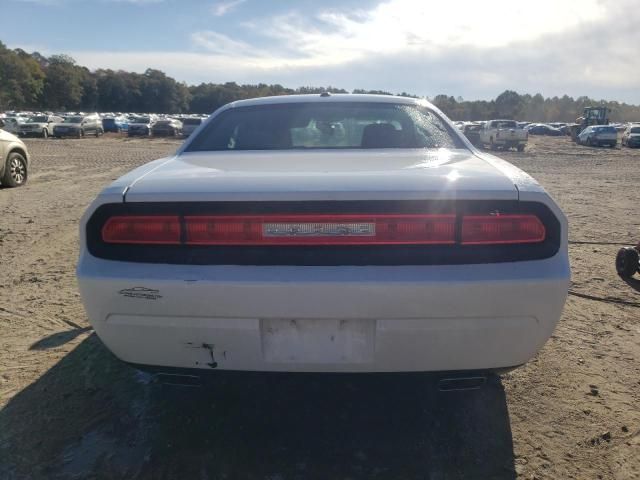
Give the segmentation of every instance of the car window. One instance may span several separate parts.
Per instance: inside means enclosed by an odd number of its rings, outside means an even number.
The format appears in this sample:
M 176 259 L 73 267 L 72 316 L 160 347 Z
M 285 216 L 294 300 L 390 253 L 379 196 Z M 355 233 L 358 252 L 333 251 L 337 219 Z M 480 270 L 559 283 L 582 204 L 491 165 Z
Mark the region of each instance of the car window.
M 325 149 L 396 148 L 465 148 L 463 142 L 434 112 L 419 106 L 399 104 L 334 102 L 325 104 L 313 103 L 277 104 L 235 108 L 224 111 L 210 122 L 188 146 L 185 151 L 252 150 Z
M 630 133 L 636 134 L 640 134 L 640 127 L 633 127 L 635 128 L 631 128 L 629 132 Z

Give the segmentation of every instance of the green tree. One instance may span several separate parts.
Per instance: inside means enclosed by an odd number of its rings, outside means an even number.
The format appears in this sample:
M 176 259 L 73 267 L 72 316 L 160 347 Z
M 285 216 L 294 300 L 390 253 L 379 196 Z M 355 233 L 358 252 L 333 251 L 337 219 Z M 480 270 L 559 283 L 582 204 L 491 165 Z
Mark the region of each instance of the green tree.
M 495 116 L 500 118 L 513 119 L 519 118 L 523 106 L 523 102 L 520 96 L 516 91 L 508 90 L 499 95 L 495 100 Z
M 52 109 L 75 109 L 79 108 L 82 102 L 83 94 L 83 74 L 82 69 L 76 67 L 75 62 L 72 58 L 65 55 L 55 55 L 49 58 L 49 64 L 46 70 L 46 76 L 44 88 L 43 106 Z
M 16 109 L 37 107 L 44 86 L 44 74 L 38 63 L 28 54 L 20 49 L 16 50 L 7 49 L 0 41 L 0 109 Z
M 141 89 L 143 109 L 148 112 L 161 113 L 165 112 L 176 113 L 185 112 L 188 108 L 191 95 L 186 85 L 176 82 L 173 78 L 169 77 L 163 72 L 153 69 L 147 69 L 144 74 Z

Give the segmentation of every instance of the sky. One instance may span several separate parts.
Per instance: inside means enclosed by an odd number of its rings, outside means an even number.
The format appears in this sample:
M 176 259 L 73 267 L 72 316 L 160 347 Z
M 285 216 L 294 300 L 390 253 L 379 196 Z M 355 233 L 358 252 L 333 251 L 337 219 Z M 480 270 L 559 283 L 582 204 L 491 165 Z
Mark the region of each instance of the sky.
M 548 96 L 582 96 L 640 104 L 640 5 L 637 0 L 359 0 L 0 0 L 4 21 L 0 40 L 11 48 L 20 48 L 48 55 L 64 52 L 89 69 L 106 68 L 143 72 L 148 68 L 160 69 L 176 79 L 194 85 L 202 82 L 279 83 L 287 87 L 332 85 L 350 90 L 357 88 L 402 92 L 431 97 L 441 93 L 470 100 L 494 98 L 505 90 Z

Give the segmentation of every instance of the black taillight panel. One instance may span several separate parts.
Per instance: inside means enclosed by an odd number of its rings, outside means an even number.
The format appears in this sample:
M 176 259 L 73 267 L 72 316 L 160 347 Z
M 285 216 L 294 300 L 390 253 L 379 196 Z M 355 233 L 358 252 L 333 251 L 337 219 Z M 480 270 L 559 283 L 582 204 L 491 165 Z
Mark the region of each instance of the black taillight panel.
M 435 265 L 480 264 L 535 260 L 549 258 L 558 252 L 561 241 L 561 226 L 554 214 L 543 204 L 531 202 L 501 201 L 308 201 L 304 202 L 206 202 L 130 203 L 107 204 L 99 207 L 89 220 L 87 226 L 87 247 L 90 253 L 99 258 L 129 262 L 198 265 L 303 265 L 307 266 L 368 265 Z M 105 243 L 101 237 L 102 228 L 110 217 L 116 215 L 177 215 L 181 217 L 192 215 L 293 214 L 333 213 L 340 214 L 377 213 L 448 213 L 455 212 L 459 219 L 466 215 L 509 214 L 535 214 L 545 226 L 546 238 L 542 243 L 505 245 L 409 245 L 309 246 L 221 246 L 177 245 L 122 245 Z

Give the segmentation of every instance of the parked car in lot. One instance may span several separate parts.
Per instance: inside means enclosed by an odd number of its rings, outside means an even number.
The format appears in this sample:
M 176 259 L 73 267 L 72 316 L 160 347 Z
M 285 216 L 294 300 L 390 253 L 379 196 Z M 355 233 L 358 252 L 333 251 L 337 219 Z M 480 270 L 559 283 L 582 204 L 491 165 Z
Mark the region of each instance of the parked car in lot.
M 30 159 L 26 145 L 16 136 L 3 130 L 4 121 L 0 119 L 0 185 L 7 187 L 16 187 L 24 185 L 27 181 L 28 177 L 28 172 Z
M 182 134 L 182 123 L 178 120 L 170 118 L 165 119 L 161 119 L 154 124 L 151 129 L 152 136 L 176 136 Z
M 617 143 L 617 139 L 618 133 L 615 127 L 606 125 L 597 125 L 593 126 L 589 126 L 580 133 L 577 138 L 577 143 L 582 145 L 595 146 L 599 146 L 606 145 L 610 147 L 615 147 Z
M 51 135 L 56 124 L 63 121 L 62 117 L 51 115 L 38 115 L 31 117 L 24 123 L 19 126 L 19 136 L 26 137 L 32 136 L 46 138 Z
M 80 255 L 77 270 L 79 288 L 90 321 L 101 340 L 118 358 L 146 369 L 198 375 L 211 370 L 326 372 L 380 372 L 435 371 L 457 383 L 459 373 L 479 384 L 488 372 L 513 368 L 530 360 L 550 337 L 560 317 L 569 284 L 567 220 L 554 201 L 530 176 L 503 160 L 476 150 L 440 111 L 424 100 L 390 96 L 325 94 L 275 97 L 238 101 L 217 110 L 171 157 L 160 159 L 131 171 L 104 189 L 85 212 L 80 225 Z
M 203 119 L 199 117 L 190 117 L 184 118 L 182 120 L 183 127 L 182 125 L 182 136 L 188 137 L 202 124 Z
M 78 138 L 80 138 L 90 134 L 97 137 L 103 134 L 104 132 L 101 119 L 96 113 L 91 115 L 81 116 L 80 115 L 67 117 L 63 122 L 55 127 L 53 131 L 53 135 L 60 138 L 72 136 Z
M 530 124 L 526 129 L 527 133 L 531 135 L 536 135 L 557 136 L 562 136 L 563 132 L 558 129 L 545 124 Z
M 102 124 L 104 132 L 113 132 L 115 133 L 126 132 L 128 129 L 129 122 L 127 118 L 123 116 L 116 117 L 106 117 L 102 119 Z
M 19 135 L 19 128 L 23 122 L 22 118 L 18 117 L 7 117 L 2 119 L 4 126 L 1 128 L 5 131 L 15 135 Z
M 640 147 L 640 125 L 629 125 L 625 131 L 622 136 L 621 143 L 624 146 L 635 148 L 636 147 Z
M 561 122 L 553 122 L 548 125 L 558 130 L 563 134 L 561 135 L 567 135 L 570 127 L 567 123 Z
M 138 117 L 135 117 L 130 121 L 128 131 L 128 137 L 139 136 L 147 136 L 151 135 L 152 128 L 156 121 L 156 118 L 151 116 L 142 116 Z
M 526 131 L 519 129 L 516 122 L 512 120 L 491 120 L 484 123 L 483 128 L 479 131 L 480 143 L 483 145 L 489 146 L 492 150 L 516 148 L 519 152 L 523 151 L 528 140 L 528 135 Z
M 484 126 L 480 123 L 467 123 L 462 126 L 461 130 L 470 143 L 477 147 L 481 147 L 482 146 L 480 138 L 480 133 Z

